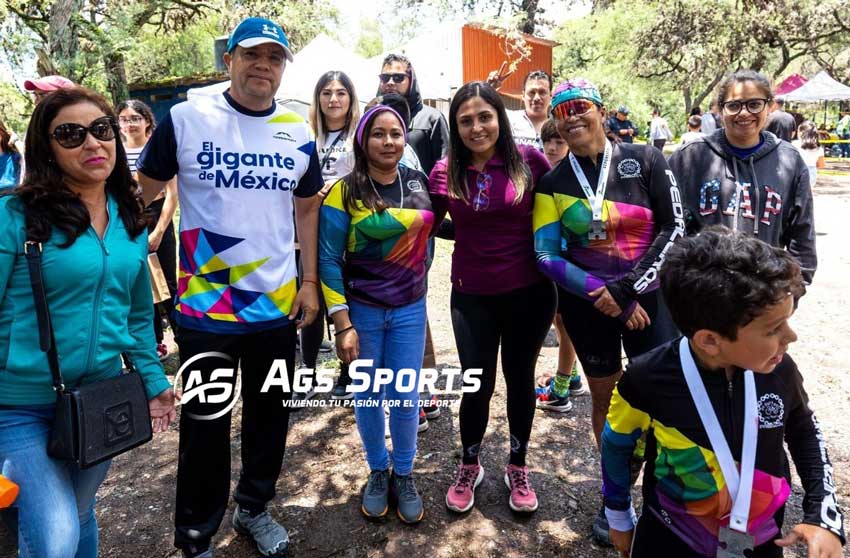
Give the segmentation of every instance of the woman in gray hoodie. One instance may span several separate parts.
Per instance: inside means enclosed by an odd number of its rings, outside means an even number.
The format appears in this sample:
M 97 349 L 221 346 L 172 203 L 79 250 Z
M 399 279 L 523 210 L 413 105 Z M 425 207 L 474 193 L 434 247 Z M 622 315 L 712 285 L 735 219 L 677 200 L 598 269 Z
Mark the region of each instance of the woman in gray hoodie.
M 719 86 L 718 101 L 724 127 L 711 134 L 688 143 L 671 156 L 669 164 L 678 180 L 687 211 L 688 231 L 695 232 L 703 227 L 718 224 L 750 234 L 772 245 L 787 249 L 799 261 L 806 284 L 811 283 L 817 264 L 812 196 L 809 173 L 804 161 L 793 146 L 764 130 L 773 98 L 770 82 L 762 75 L 751 70 L 741 70 L 730 75 Z

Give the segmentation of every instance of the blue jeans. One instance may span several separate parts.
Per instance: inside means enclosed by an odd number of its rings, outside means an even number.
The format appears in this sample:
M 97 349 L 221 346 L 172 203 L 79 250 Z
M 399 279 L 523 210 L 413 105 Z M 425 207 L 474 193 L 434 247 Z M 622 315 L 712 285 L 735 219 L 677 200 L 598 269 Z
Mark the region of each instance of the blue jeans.
M 414 302 L 397 308 L 386 308 L 369 305 L 353 300 L 348 301 L 351 321 L 357 332 L 359 340 L 359 359 L 373 359 L 373 367 L 358 369 L 369 373 L 374 380 L 376 368 L 387 368 L 393 371 L 393 380 L 389 386 L 382 386 L 378 394 L 373 391 L 371 383 L 367 391 L 355 394 L 355 415 L 370 470 L 385 470 L 389 468 L 391 458 L 386 446 L 383 400 L 387 401 L 390 406 L 390 430 L 393 447 L 392 464 L 396 474 L 407 475 L 412 472 L 416 449 L 419 411 L 419 396 L 416 388 L 422 363 L 425 340 L 426 322 L 426 296 Z M 403 369 L 414 369 L 412 390 L 398 392 L 397 373 Z M 377 406 L 362 406 L 366 400 L 379 402 Z M 402 382 L 406 387 L 411 385 L 409 376 Z
M 13 506 L 18 509 L 19 548 L 20 558 L 98 558 L 98 529 L 94 513 L 95 493 L 106 476 L 110 464 L 110 460 L 85 470 L 72 463 L 56 460 L 47 455 L 47 444 L 55 412 L 54 405 L 0 408 L 0 473 L 20 486 L 19 496 Z

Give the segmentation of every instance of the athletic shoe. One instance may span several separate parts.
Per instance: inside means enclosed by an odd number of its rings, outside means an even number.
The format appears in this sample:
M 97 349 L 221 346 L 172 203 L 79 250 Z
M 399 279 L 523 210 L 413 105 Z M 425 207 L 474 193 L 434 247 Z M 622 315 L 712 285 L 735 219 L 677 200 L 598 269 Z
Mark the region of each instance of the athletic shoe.
M 506 468 L 504 480 L 507 486 L 510 490 L 509 506 L 514 511 L 528 513 L 536 511 L 539 505 L 535 491 L 531 488 L 529 480 L 529 472 L 527 466 L 520 467 L 509 464 Z
M 380 518 L 385 516 L 388 510 L 390 475 L 388 470 L 381 471 L 371 471 L 366 485 L 364 489 L 362 499 L 361 512 L 368 518 L 375 519 Z
M 572 404 L 569 397 L 569 393 L 563 397 L 558 396 L 554 391 L 554 382 L 550 382 L 549 386 L 545 387 L 536 388 L 536 406 L 541 409 L 560 413 L 569 412 L 572 408 Z
M 235 531 L 240 534 L 252 536 L 260 553 L 267 557 L 271 556 L 280 557 L 285 556 L 289 545 L 289 537 L 286 529 L 272 518 L 269 513 L 265 511 L 252 517 L 238 505 L 233 514 L 232 523 Z
M 351 384 L 351 379 L 349 375 L 341 373 L 334 386 L 331 395 L 332 399 L 339 400 L 346 400 L 354 398 L 354 393 L 346 390 L 347 386 Z
M 458 469 L 456 480 L 450 487 L 446 496 L 446 506 L 451 510 L 458 513 L 462 513 L 466 512 L 472 508 L 474 504 L 474 491 L 482 481 L 484 477 L 484 471 L 480 464 L 465 464 L 461 463 Z
M 416 432 L 421 433 L 429 429 L 429 422 L 426 416 L 424 409 L 420 408 L 418 428 Z
M 431 396 L 430 399 L 421 402 L 421 406 L 427 419 L 431 420 L 439 417 L 441 413 L 441 409 L 438 405 L 437 399 L 435 396 Z
M 334 344 L 327 340 L 323 339 L 320 344 L 319 351 L 319 352 L 324 353 L 330 353 L 335 349 Z
M 205 546 L 198 547 L 198 546 L 191 545 L 182 549 L 183 558 L 214 558 L 213 549 L 209 544 Z
M 168 356 L 168 351 L 167 346 L 163 343 L 159 343 L 156 347 L 157 354 L 160 361 L 164 361 Z
M 613 546 L 610 539 L 609 530 L 609 526 L 605 512 L 604 504 L 599 513 L 595 519 L 592 526 L 592 534 L 595 541 L 602 546 L 608 547 Z
M 404 522 L 410 524 L 418 523 L 424 516 L 424 509 L 422 500 L 416 488 L 412 475 L 396 475 L 394 471 L 391 478 L 391 488 L 392 496 L 397 504 L 397 516 Z
M 585 394 L 589 392 L 588 388 L 583 384 L 581 376 L 578 371 L 577 367 L 574 363 L 572 370 L 570 378 L 569 388 L 571 396 L 576 396 Z
M 312 398 L 316 395 L 315 387 L 311 385 L 307 392 L 293 392 L 292 397 L 295 402 L 299 402 L 306 401 Z

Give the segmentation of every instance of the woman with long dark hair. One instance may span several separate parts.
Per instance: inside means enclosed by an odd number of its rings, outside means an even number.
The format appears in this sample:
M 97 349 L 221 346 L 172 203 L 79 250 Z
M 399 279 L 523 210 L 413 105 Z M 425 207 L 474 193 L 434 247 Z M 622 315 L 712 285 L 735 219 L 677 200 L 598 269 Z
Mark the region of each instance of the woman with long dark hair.
M 26 136 L 27 174 L 21 187 L 0 198 L 0 355 L 0 472 L 22 488 L 16 502 L 22 558 L 96 558 L 98 544 L 97 525 L 93 510 L 96 492 L 109 468 L 109 461 L 82 470 L 77 464 L 48 457 L 47 445 L 55 412 L 55 398 L 47 355 L 40 348 L 35 306 L 24 248 L 25 240 L 40 243 L 45 290 L 64 382 L 69 386 L 85 385 L 121 374 L 121 352 L 128 353 L 141 375 L 149 398 L 154 432 L 164 431 L 175 418 L 174 393 L 155 352 L 151 324 L 152 299 L 146 261 L 147 241 L 141 204 L 133 193 L 135 185 L 127 166 L 114 115 L 107 101 L 99 94 L 79 87 L 50 92 L 35 108 Z
M 397 515 L 408 524 L 422 520 L 424 509 L 412 477 L 417 438 L 419 408 L 418 381 L 425 341 L 426 302 L 425 287 L 427 244 L 434 220 L 426 177 L 421 172 L 399 165 L 407 138 L 403 118 L 389 106 L 378 105 L 366 112 L 357 127 L 354 146 L 355 162 L 352 172 L 334 185 L 325 199 L 321 211 L 319 242 L 319 269 L 323 292 L 335 327 L 337 353 L 345 364 L 360 359 L 372 360 L 371 366 L 359 369 L 375 381 L 377 368 L 387 368 L 395 373 L 391 383 L 375 393 L 371 381 L 366 392 L 355 393 L 355 415 L 370 470 L 369 478 L 363 493 L 361 512 L 372 519 L 387 514 L 390 491 L 398 502 Z M 392 456 L 387 453 L 383 401 L 390 409 L 389 425 L 393 446 Z M 400 374 L 407 369 L 413 374 Z
M 22 157 L 18 150 L 12 141 L 12 135 L 6 128 L 2 120 L 0 120 L 0 190 L 12 188 L 19 184 L 21 177 L 21 167 Z
M 507 410 L 511 444 L 504 479 L 510 490 L 509 507 L 518 512 L 532 512 L 538 508 L 537 496 L 530 484 L 526 456 L 535 410 L 535 369 L 537 357 L 553 317 L 555 305 L 555 287 L 536 270 L 532 224 L 533 191 L 539 179 L 550 169 L 544 155 L 532 146 L 515 146 L 505 107 L 498 93 L 487 83 L 478 81 L 465 84 L 455 94 L 449 110 L 450 140 L 448 157 L 435 165 L 429 181 L 438 224 L 448 210 L 455 227 L 455 246 L 452 262 L 451 318 L 462 369 L 483 369 L 480 391 L 464 394 L 460 408 L 460 426 L 463 455 L 457 475 L 445 498 L 449 510 L 467 512 L 474 504 L 474 491 L 485 475 L 478 456 L 489 418 L 489 406 L 496 382 L 496 365 L 501 344 L 502 367 L 507 389 Z
M 172 317 L 174 309 L 174 297 L 177 291 L 176 242 L 173 220 L 178 204 L 178 194 L 176 180 L 170 180 L 165 189 L 145 208 L 148 231 L 148 249 L 150 253 L 156 253 L 168 287 L 170 298 L 155 305 L 154 320 L 154 330 L 158 356 L 162 359 L 169 353 L 164 342 L 164 335 L 161 314 L 165 315 L 172 327 L 172 333 L 177 332 Z M 127 164 L 135 177 L 136 162 L 156 127 L 155 118 L 151 109 L 142 101 L 131 99 L 119 104 L 116 111 L 127 157 Z
M 717 223 L 750 234 L 771 245 L 787 249 L 800 263 L 805 282 L 810 285 L 817 266 L 816 243 L 810 175 L 799 152 L 789 143 L 764 130 L 773 98 L 771 82 L 762 75 L 752 70 L 739 70 L 726 77 L 719 86 L 717 102 L 724 126 L 710 135 L 686 144 L 669 159 L 670 167 L 679 179 L 682 195 L 690 217 L 689 230 L 694 231 Z

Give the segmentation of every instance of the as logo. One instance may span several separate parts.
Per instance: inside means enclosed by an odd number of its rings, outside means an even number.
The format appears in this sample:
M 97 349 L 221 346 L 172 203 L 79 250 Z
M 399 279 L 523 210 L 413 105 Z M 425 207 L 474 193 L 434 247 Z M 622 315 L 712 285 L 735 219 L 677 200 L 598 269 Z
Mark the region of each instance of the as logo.
M 411 193 L 415 193 L 423 191 L 423 187 L 421 183 L 418 179 L 411 179 L 406 184 L 408 189 Z
M 291 136 L 291 135 L 284 131 L 280 131 L 276 133 L 275 133 L 273 137 L 274 139 L 278 139 L 293 142 L 297 141 Z
M 270 35 L 279 38 L 278 32 L 277 31 L 274 27 L 270 26 L 267 24 L 263 24 L 262 29 L 262 33 L 265 35 Z
M 190 407 L 183 410 L 190 417 L 197 420 L 212 420 L 220 417 L 230 412 L 235 405 L 239 397 L 242 383 L 238 381 L 234 360 L 228 355 L 220 352 L 206 352 L 197 354 L 185 362 L 180 368 L 177 374 L 177 378 L 183 381 L 183 395 L 179 404 L 185 406 L 192 403 Z M 191 413 L 188 408 L 192 409 Z

